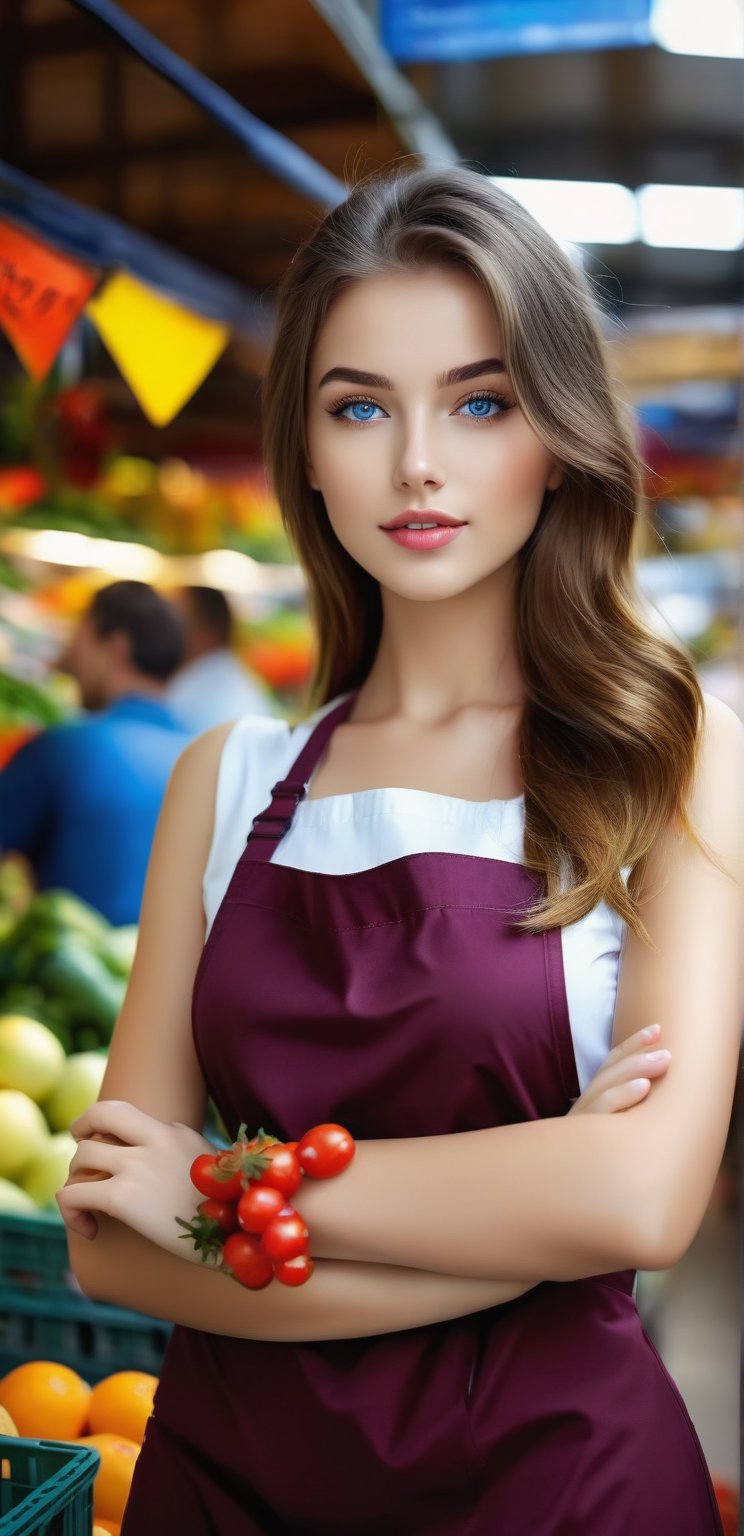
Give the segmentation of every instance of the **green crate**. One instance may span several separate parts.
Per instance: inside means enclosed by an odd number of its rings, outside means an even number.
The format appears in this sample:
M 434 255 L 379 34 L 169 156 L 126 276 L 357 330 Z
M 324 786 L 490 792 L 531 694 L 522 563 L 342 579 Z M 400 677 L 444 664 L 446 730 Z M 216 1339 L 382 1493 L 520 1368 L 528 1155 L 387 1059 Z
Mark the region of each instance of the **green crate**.
M 67 1241 L 67 1229 L 61 1218 L 41 1213 L 32 1214 L 0 1214 L 0 1287 L 11 1285 L 25 1290 L 52 1292 L 58 1290 L 69 1291 L 71 1277 Z
M 0 1480 L 0 1536 L 90 1536 L 93 1520 L 93 1484 L 100 1461 L 99 1453 L 91 1447 L 37 1440 L 0 1436 L 0 1458 L 3 1474 Z
M 25 1294 L 10 1287 L 0 1286 L 0 1376 L 28 1360 L 45 1359 L 69 1366 L 91 1384 L 119 1370 L 139 1370 L 158 1376 L 172 1325 L 150 1317 L 68 1292 Z

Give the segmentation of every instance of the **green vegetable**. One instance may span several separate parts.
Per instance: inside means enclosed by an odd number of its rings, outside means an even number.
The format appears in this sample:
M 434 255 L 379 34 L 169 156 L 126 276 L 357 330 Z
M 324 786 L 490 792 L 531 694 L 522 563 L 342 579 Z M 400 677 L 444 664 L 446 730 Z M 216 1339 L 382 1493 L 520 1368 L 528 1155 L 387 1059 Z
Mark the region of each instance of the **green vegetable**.
M 71 931 L 97 942 L 110 933 L 110 926 L 105 918 L 91 906 L 66 891 L 53 889 L 41 892 L 34 896 L 18 925 L 16 936 L 42 928 Z
M 25 680 L 0 671 L 0 720 L 5 724 L 20 725 L 53 725 L 67 717 L 69 711 L 44 689 Z
M 54 951 L 40 958 L 35 981 L 52 998 L 64 1004 L 73 1026 L 95 1025 L 99 1033 L 98 1044 L 108 1043 L 122 1003 L 126 987 L 124 979 L 113 976 L 99 956 L 84 947 L 77 941 L 62 941 Z

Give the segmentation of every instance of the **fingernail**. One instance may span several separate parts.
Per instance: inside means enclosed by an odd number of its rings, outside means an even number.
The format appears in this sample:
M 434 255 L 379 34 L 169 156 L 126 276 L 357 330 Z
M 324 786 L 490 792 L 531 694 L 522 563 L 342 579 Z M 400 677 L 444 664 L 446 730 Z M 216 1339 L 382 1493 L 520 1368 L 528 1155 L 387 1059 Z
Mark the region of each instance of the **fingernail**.
M 671 1060 L 671 1052 L 666 1049 L 661 1049 L 656 1051 L 646 1053 L 646 1059 L 652 1061 Z
M 647 1078 L 638 1078 L 640 1079 L 631 1080 L 630 1087 L 638 1091 L 650 1087 L 650 1080 Z
M 646 1039 L 654 1038 L 660 1032 L 660 1025 L 657 1023 L 646 1027 L 642 1031 L 642 1037 Z

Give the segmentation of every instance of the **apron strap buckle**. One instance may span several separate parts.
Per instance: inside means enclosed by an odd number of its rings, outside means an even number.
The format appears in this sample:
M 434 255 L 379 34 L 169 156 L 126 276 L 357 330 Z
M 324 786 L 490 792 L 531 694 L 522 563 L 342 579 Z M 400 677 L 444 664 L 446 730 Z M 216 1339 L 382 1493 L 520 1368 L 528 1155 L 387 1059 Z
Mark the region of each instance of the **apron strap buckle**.
M 279 840 L 290 827 L 297 804 L 305 797 L 307 784 L 299 781 L 285 780 L 276 782 L 271 791 L 272 798 L 268 808 L 252 819 L 251 837 Z M 291 807 L 282 806 L 279 810 L 276 805 L 277 801 L 291 801 Z

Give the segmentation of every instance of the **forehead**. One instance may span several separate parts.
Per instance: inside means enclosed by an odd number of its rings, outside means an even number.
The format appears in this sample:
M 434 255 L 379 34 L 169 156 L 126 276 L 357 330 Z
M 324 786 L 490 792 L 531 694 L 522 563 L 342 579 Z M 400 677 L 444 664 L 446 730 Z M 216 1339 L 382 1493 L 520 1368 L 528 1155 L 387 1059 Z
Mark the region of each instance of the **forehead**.
M 310 383 L 315 384 L 330 367 L 344 365 L 387 375 L 394 380 L 437 374 L 486 356 L 502 356 L 500 327 L 491 303 L 479 281 L 467 270 L 455 267 L 432 267 L 417 271 L 363 277 L 346 287 L 334 301 L 316 338 L 310 365 Z

